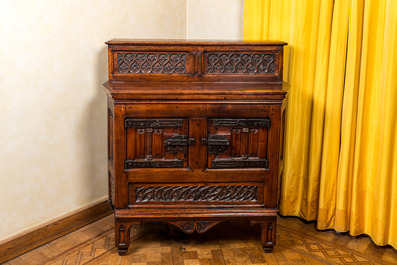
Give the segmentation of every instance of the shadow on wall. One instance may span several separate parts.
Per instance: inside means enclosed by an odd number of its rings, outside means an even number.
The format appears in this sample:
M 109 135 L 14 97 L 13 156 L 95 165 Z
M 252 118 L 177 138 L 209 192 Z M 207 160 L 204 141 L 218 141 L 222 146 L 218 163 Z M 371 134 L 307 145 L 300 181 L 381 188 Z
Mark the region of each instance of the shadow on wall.
M 107 79 L 107 50 L 105 44 L 98 52 L 96 56 L 96 60 L 95 93 L 87 105 L 84 115 L 81 120 L 83 132 L 82 133 L 82 144 L 87 148 L 84 148 L 84 165 L 81 166 L 86 169 L 88 176 L 84 176 L 86 180 L 81 184 L 85 185 L 86 194 L 80 195 L 89 201 L 92 202 L 101 198 L 107 195 L 107 111 L 107 104 L 106 95 L 104 91 L 103 84 Z

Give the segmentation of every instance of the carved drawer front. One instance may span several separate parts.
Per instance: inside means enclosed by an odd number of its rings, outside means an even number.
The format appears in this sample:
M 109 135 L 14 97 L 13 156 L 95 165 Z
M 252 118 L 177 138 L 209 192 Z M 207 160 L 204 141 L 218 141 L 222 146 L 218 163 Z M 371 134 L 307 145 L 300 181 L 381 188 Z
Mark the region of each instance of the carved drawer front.
M 210 183 L 206 184 L 192 183 L 178 184 L 180 183 L 170 184 L 150 184 L 138 185 L 131 183 L 129 186 L 129 204 L 132 205 L 168 204 L 172 205 L 177 204 L 185 204 L 187 203 L 191 205 L 210 204 L 259 204 L 263 203 L 263 184 L 259 183 Z
M 208 168 L 218 169 L 241 168 L 269 168 L 268 151 L 268 131 L 270 127 L 270 118 L 259 118 L 257 119 L 208 119 L 208 137 L 201 139 L 202 144 L 208 145 L 207 151 L 208 163 Z
M 227 51 L 213 51 L 209 52 L 204 52 L 203 56 L 204 58 L 204 75 L 211 75 L 219 77 L 224 76 L 241 75 L 253 78 L 261 77 L 265 79 L 270 78 L 274 78 L 278 79 L 280 73 L 278 68 L 280 55 L 279 52 L 273 51 L 243 52 Z
M 155 76 L 173 76 L 188 75 L 192 73 L 193 58 L 189 52 L 177 51 L 119 51 L 114 53 L 114 74 L 117 78 L 115 80 L 131 79 L 147 78 Z
M 127 119 L 125 121 L 125 130 L 127 142 L 126 145 L 126 152 L 125 169 L 148 168 L 184 168 L 188 166 L 187 162 L 188 150 L 189 145 L 195 144 L 195 140 L 188 137 L 188 119 Z

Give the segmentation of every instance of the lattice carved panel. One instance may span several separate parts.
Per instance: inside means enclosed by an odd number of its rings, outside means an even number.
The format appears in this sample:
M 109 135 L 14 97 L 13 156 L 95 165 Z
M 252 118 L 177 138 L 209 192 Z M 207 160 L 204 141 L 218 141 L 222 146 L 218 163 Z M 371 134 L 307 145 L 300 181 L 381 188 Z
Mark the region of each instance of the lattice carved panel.
M 188 53 L 182 52 L 165 53 L 145 52 L 129 52 L 131 53 L 126 52 L 122 53 L 117 53 L 117 69 L 118 73 L 147 74 L 185 74 L 187 71 L 187 57 Z
M 219 52 L 205 52 L 206 68 L 206 73 L 211 74 L 275 74 L 275 54 L 253 53 L 241 53 Z

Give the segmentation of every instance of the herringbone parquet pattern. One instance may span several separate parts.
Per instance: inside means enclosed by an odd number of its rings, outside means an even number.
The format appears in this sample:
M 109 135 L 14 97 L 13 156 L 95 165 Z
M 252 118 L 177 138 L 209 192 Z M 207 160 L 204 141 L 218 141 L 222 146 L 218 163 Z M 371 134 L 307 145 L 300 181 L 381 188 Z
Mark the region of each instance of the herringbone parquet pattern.
M 264 253 L 259 242 L 259 227 L 251 227 L 247 223 L 235 222 L 222 223 L 204 234 L 185 235 L 176 228 L 165 223 L 153 222 L 144 223 L 141 227 L 135 227 L 132 232 L 131 245 L 127 256 L 122 257 L 118 256 L 114 243 L 113 216 L 111 215 L 100 220 L 6 263 L 6 265 L 35 264 L 55 264 L 59 265 L 80 264 L 125 264 L 144 265 L 167 264 L 181 265 L 212 264 L 239 264 L 243 265 L 254 264 L 397 264 L 397 251 L 390 247 L 377 247 L 367 236 L 354 237 L 344 234 L 339 234 L 333 231 L 316 231 L 314 223 L 305 223 L 297 218 L 289 218 L 279 217 L 277 229 L 277 244 L 273 253 Z

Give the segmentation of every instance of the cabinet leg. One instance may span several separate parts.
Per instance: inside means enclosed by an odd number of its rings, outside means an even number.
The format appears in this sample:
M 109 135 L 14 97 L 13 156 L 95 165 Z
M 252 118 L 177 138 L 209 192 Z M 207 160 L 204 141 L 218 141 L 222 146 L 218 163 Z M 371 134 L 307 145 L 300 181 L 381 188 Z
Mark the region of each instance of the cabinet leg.
M 122 222 L 117 222 L 116 220 L 115 229 L 115 236 L 116 234 L 115 240 L 115 244 L 117 248 L 117 250 L 120 256 L 124 256 L 127 252 L 130 244 L 130 232 L 131 224 L 126 223 Z
M 268 253 L 272 252 L 276 241 L 276 222 L 274 221 L 251 221 L 251 225 L 257 224 L 260 225 L 261 229 L 261 243 L 263 248 L 266 253 Z

